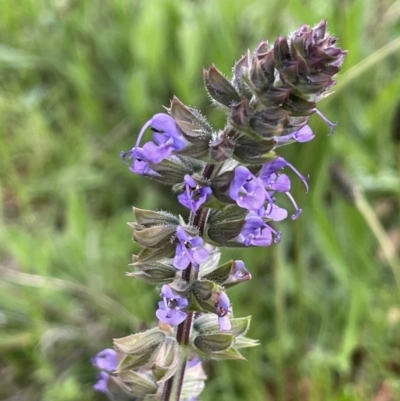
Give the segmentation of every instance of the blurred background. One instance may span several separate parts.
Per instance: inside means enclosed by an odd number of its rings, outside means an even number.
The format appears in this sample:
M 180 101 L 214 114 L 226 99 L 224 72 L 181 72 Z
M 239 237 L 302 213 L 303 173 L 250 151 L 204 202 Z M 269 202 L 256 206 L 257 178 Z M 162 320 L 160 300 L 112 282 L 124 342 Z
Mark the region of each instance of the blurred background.
M 224 126 L 224 115 L 211 107 L 202 83 L 202 67 L 213 63 L 229 77 L 233 63 L 262 39 L 274 40 L 306 24 L 314 25 L 325 18 L 341 46 L 349 51 L 334 94 L 319 105 L 328 118 L 339 123 L 334 135 L 328 138 L 329 128 L 315 115 L 310 120 L 317 137 L 310 143 L 293 145 L 280 152 L 304 174 L 309 174 L 310 192 L 306 194 L 300 180 L 294 180 L 293 195 L 304 210 L 299 220 L 280 224 L 284 234 L 280 246 L 224 252 L 224 259 L 243 258 L 253 274 L 253 280 L 229 291 L 236 316 L 253 315 L 250 337 L 260 339 L 261 346 L 244 351 L 248 362 L 234 361 L 204 364 L 209 377 L 202 401 L 268 400 L 275 401 L 394 401 L 400 399 L 400 268 L 399 264 L 400 154 L 400 1 L 388 0 L 240 0 L 1 0 L 0 5 L 0 177 L 1 181 L 0 268 L 0 400 L 87 401 L 107 399 L 92 390 L 96 373 L 89 359 L 101 349 L 112 346 L 112 337 L 121 337 L 154 324 L 158 291 L 151 286 L 126 277 L 132 254 L 139 250 L 126 223 L 132 220 L 131 206 L 179 210 L 168 188 L 131 174 L 118 155 L 121 150 L 130 150 L 143 123 L 167 106 L 174 93 L 185 103 L 202 110 L 216 128 Z

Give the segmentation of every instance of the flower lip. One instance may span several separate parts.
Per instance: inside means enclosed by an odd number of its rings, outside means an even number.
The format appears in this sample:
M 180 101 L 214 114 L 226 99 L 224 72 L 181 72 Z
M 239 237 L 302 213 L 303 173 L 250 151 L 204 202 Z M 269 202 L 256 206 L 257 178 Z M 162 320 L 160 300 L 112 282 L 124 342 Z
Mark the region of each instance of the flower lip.
M 93 365 L 99 369 L 104 370 L 108 372 L 112 372 L 113 371 L 117 368 L 118 364 L 117 353 L 115 350 L 111 349 L 104 349 L 94 356 L 91 361 Z
M 174 267 L 179 270 L 183 270 L 187 268 L 191 262 L 195 269 L 198 269 L 200 264 L 204 262 L 208 258 L 209 254 L 207 250 L 203 247 L 203 239 L 200 237 L 193 237 L 189 236 L 181 226 L 177 226 L 177 238 L 179 242 L 176 249 L 176 253 L 173 262 Z
M 207 187 L 200 187 L 192 177 L 187 173 L 184 178 L 185 188 L 185 192 L 179 195 L 178 198 L 179 203 L 191 210 L 191 212 L 195 215 L 198 210 L 208 199 L 212 192 L 211 188 Z
M 110 377 L 110 375 L 104 372 L 99 372 L 97 376 L 97 383 L 93 385 L 93 388 L 97 391 L 108 394 L 110 394 L 110 392 L 108 389 L 108 381 Z
M 233 181 L 230 188 L 229 195 L 241 207 L 250 210 L 258 210 L 265 202 L 268 195 L 261 181 L 256 177 L 244 166 L 240 166 L 235 169 Z
M 163 322 L 171 325 L 176 326 L 183 322 L 187 318 L 187 313 L 181 310 L 188 306 L 189 303 L 187 299 L 176 294 L 173 291 L 168 285 L 163 285 L 161 293 L 163 300 L 158 303 L 159 307 L 156 312 L 156 315 L 159 320 Z

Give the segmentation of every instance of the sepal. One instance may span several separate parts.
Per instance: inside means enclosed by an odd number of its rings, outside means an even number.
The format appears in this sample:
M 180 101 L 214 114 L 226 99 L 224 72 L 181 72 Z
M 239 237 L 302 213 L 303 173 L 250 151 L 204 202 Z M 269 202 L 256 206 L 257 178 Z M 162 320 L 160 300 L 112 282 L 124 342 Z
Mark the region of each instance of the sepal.
M 140 373 L 130 370 L 119 372 L 118 377 L 122 382 L 130 394 L 139 397 L 144 397 L 147 395 L 154 394 L 157 392 L 158 386 L 151 374 Z
M 128 223 L 133 229 L 133 237 L 134 241 L 145 247 L 150 248 L 157 248 L 155 249 L 163 248 L 164 246 L 168 247 L 171 242 L 171 238 L 175 235 L 177 227 L 176 225 L 167 224 L 163 225 L 157 225 L 149 227 L 144 226 L 136 223 Z
M 206 69 L 203 70 L 204 83 L 209 94 L 216 104 L 217 105 L 229 111 L 231 103 L 240 101 L 240 97 L 233 85 L 230 82 L 213 64 L 208 70 Z
M 113 340 L 115 347 L 120 351 L 126 354 L 139 355 L 151 355 L 156 348 L 164 341 L 166 334 L 157 328 L 154 328 L 149 330 Z
M 201 158 L 207 155 L 209 150 L 209 142 L 212 136 L 213 130 L 211 126 L 205 118 L 196 110 L 184 105 L 175 95 L 168 110 L 169 113 L 174 119 L 181 131 L 183 136 L 190 144 L 180 151 L 176 152 L 176 154 L 189 156 L 195 158 Z
M 127 273 L 127 276 L 136 278 L 146 283 L 159 285 L 171 283 L 175 278 L 176 274 L 176 270 L 171 264 L 154 261 L 151 263 L 134 263 L 130 265 L 136 267 L 136 271 Z
M 150 362 L 151 369 L 158 383 L 164 382 L 174 375 L 178 367 L 179 361 L 179 346 L 176 339 L 170 336 L 167 336 L 157 350 L 154 352 L 153 357 Z
M 166 225 L 164 224 L 180 225 L 179 218 L 171 213 L 162 211 L 155 211 L 143 209 L 138 209 L 140 208 L 133 207 L 133 212 L 137 223 L 146 227 L 157 225 Z
M 245 223 L 245 217 L 248 212 L 246 209 L 240 208 L 235 205 L 232 205 L 219 212 L 214 210 L 210 212 L 210 216 L 206 225 L 205 234 L 208 239 L 207 241 L 220 246 L 232 246 L 231 241 L 235 239 L 240 233 Z
M 195 337 L 194 341 L 194 345 L 202 352 L 207 355 L 220 352 L 229 349 L 232 345 L 235 338 L 233 334 L 225 333 L 211 333 L 209 334 L 201 334 Z
M 245 268 L 243 272 L 238 271 L 238 261 L 230 261 L 217 267 L 212 271 L 200 277 L 203 280 L 210 280 L 222 286 L 227 289 L 233 286 L 242 282 L 247 281 L 251 279 L 251 274 Z
M 201 334 L 208 333 L 214 333 L 219 332 L 219 326 L 218 321 L 214 315 L 208 314 L 204 314 L 195 320 L 194 325 L 194 329 Z M 249 329 L 251 320 L 251 316 L 240 318 L 230 318 L 231 325 L 231 329 L 223 332 L 226 333 L 233 334 L 235 337 L 245 335 Z

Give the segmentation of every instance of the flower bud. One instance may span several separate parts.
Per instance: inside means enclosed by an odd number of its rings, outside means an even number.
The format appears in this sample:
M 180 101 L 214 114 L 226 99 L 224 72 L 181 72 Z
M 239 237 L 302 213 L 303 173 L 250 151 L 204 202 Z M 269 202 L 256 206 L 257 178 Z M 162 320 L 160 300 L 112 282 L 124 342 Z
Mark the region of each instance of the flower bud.
M 150 263 L 135 263 L 131 264 L 138 270 L 134 272 L 127 273 L 127 276 L 136 278 L 146 283 L 160 285 L 170 283 L 175 279 L 176 269 L 172 265 L 165 263 L 155 262 Z
M 129 336 L 113 340 L 116 348 L 122 352 L 126 354 L 143 355 L 147 355 L 152 353 L 154 349 L 158 347 L 165 338 L 165 333 L 161 331 L 157 328 L 153 328 L 144 332 L 142 332 L 130 335 Z
M 196 110 L 184 105 L 175 95 L 171 102 L 171 106 L 168 110 L 171 115 L 182 132 L 183 136 L 190 144 L 180 151 L 176 152 L 176 154 L 190 156 L 194 158 L 200 158 L 208 154 L 209 144 L 213 132 L 212 128 L 206 119 Z
M 158 388 L 157 384 L 152 376 L 153 375 L 140 373 L 130 370 L 126 371 L 122 371 L 118 373 L 118 379 L 123 383 L 130 394 L 139 397 L 144 397 L 151 394 L 155 394 Z
M 196 347 L 207 355 L 211 356 L 212 353 L 218 352 L 226 350 L 232 346 L 234 339 L 234 335 L 229 333 L 214 333 L 210 334 L 202 334 L 195 337 L 194 342 Z
M 151 227 L 145 228 L 147 227 L 134 223 L 128 223 L 134 229 L 133 235 L 133 239 L 140 244 L 145 247 L 150 248 L 162 248 L 164 245 L 168 247 L 171 243 L 171 238 L 175 235 L 177 226 L 169 224 L 161 225 L 156 225 Z
M 235 132 L 232 128 L 228 128 L 218 135 L 219 136 L 210 143 L 210 155 L 211 159 L 217 162 L 222 162 L 228 160 L 232 157 L 235 146 L 235 141 L 232 137 Z
M 174 337 L 167 336 L 159 348 L 155 352 L 151 361 L 152 369 L 154 375 L 158 383 L 163 382 L 167 380 L 174 375 L 177 369 L 179 362 L 179 345 Z
M 171 213 L 166 212 L 162 211 L 156 211 L 141 209 L 133 207 L 133 212 L 137 223 L 146 227 L 150 227 L 150 226 L 167 224 L 180 225 L 178 217 L 177 217 Z
M 219 324 L 217 315 L 212 314 L 204 314 L 196 319 L 194 323 L 194 328 L 199 334 L 210 333 L 215 333 L 220 332 Z M 246 317 L 230 319 L 231 325 L 231 329 L 227 332 L 234 335 L 236 337 L 246 334 L 250 326 L 251 316 Z
M 238 260 L 236 261 L 232 260 L 220 266 L 211 272 L 201 277 L 201 279 L 211 280 L 221 285 L 226 288 L 229 288 L 244 281 L 247 281 L 251 279 L 251 275 L 244 265 L 243 261 Z
M 230 241 L 236 238 L 241 231 L 245 223 L 245 217 L 247 213 L 246 209 L 240 208 L 235 205 L 226 207 L 223 211 L 212 210 L 210 214 L 205 230 L 205 234 L 214 244 L 224 246 L 231 246 Z
M 208 70 L 206 69 L 203 70 L 204 83 L 209 94 L 214 100 L 216 103 L 218 105 L 229 110 L 232 102 L 240 102 L 240 97 L 233 85 L 229 81 L 213 64 Z

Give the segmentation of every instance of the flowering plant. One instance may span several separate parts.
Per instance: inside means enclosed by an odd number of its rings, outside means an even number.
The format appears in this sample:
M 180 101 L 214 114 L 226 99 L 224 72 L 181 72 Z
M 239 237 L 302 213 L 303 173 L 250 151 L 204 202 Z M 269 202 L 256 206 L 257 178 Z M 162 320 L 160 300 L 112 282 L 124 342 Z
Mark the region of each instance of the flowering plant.
M 145 400 L 182 401 L 197 400 L 204 386 L 205 375 L 198 357 L 217 359 L 243 359 L 240 349 L 257 345 L 257 341 L 246 337 L 251 317 L 235 318 L 227 292 L 233 286 L 252 278 L 243 261 L 234 259 L 220 266 L 220 247 L 268 246 L 281 240 L 281 233 L 273 224 L 288 218 L 288 211 L 278 204 L 283 193 L 293 204 L 292 219 L 298 218 L 301 212 L 290 192 L 291 182 L 284 169 L 289 168 L 301 179 L 308 191 L 307 178 L 276 152 L 279 147 L 296 142 L 308 142 L 315 136 L 308 124 L 309 117 L 315 112 L 326 121 L 332 134 L 334 126 L 316 107 L 317 102 L 329 94 L 335 82 L 333 78 L 343 63 L 346 52 L 336 46 L 336 39 L 326 33 L 327 23 L 323 21 L 314 28 L 305 25 L 287 37 L 279 37 L 272 47 L 266 40 L 260 43 L 253 54 L 248 51 L 234 66 L 234 76 L 230 81 L 213 65 L 204 71 L 205 86 L 214 104 L 227 114 L 227 122 L 222 130 L 216 131 L 198 111 L 185 105 L 174 96 L 167 114 L 157 113 L 144 125 L 133 148 L 121 156 L 132 172 L 169 185 L 177 194 L 177 201 L 189 210 L 188 219 L 166 212 L 134 208 L 133 239 L 143 247 L 133 258 L 134 271 L 128 275 L 161 288 L 161 297 L 156 314 L 159 324 L 150 330 L 114 340 L 115 350 L 103 350 L 92 361 L 102 371 L 95 389 L 110 393 L 107 383 L 110 379 L 128 394 Z M 152 141 L 140 145 L 148 127 L 154 132 Z

